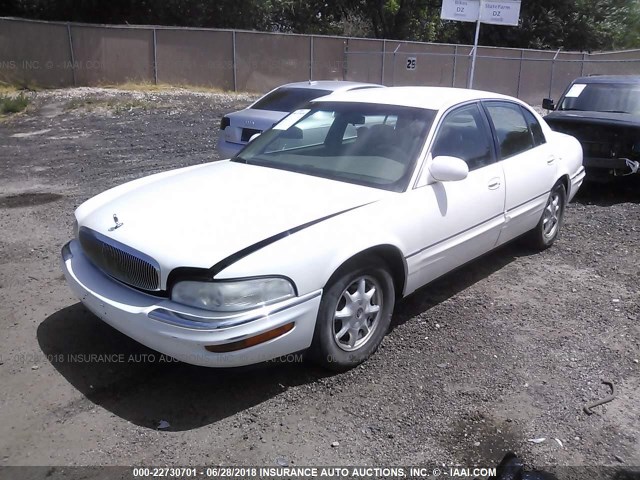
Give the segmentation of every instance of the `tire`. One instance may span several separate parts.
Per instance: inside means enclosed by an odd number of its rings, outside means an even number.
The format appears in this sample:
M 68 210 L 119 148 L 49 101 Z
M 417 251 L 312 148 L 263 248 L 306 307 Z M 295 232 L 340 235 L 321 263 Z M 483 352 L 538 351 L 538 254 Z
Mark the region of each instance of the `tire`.
M 561 228 L 563 223 L 566 204 L 566 191 L 563 184 L 559 183 L 552 188 L 549 197 L 541 218 L 536 227 L 529 232 L 526 236 L 527 243 L 533 248 L 537 250 L 543 250 L 550 247 L 558 237 Z
M 341 268 L 329 282 L 323 293 L 315 328 L 313 343 L 308 353 L 311 360 L 325 368 L 335 371 L 346 371 L 362 363 L 375 352 L 388 331 L 395 302 L 395 291 L 393 281 L 386 265 L 377 257 Z

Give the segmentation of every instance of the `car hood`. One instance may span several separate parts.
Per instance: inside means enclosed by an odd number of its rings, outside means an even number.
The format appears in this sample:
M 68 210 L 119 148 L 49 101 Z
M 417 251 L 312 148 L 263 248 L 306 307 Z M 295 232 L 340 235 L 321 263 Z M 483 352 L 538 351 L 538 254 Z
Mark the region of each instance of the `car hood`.
M 271 128 L 276 123 L 290 113 L 286 112 L 282 112 L 247 108 L 243 110 L 224 115 L 230 119 L 230 126 L 234 127 L 249 128 L 259 130 L 265 130 Z
M 602 125 L 615 125 L 640 126 L 640 116 L 627 113 L 600 112 L 594 111 L 585 111 L 567 110 L 565 111 L 554 111 L 543 118 L 552 126 L 555 122 L 576 123 L 588 123 Z
M 169 271 L 178 267 L 209 268 L 238 251 L 274 236 L 305 225 L 376 201 L 386 196 L 397 195 L 392 192 L 275 169 L 226 161 L 221 161 L 148 177 L 115 188 L 89 200 L 79 207 L 76 214 L 79 225 L 88 228 L 153 257 L 160 265 L 164 282 Z M 114 214 L 122 225 L 115 229 Z

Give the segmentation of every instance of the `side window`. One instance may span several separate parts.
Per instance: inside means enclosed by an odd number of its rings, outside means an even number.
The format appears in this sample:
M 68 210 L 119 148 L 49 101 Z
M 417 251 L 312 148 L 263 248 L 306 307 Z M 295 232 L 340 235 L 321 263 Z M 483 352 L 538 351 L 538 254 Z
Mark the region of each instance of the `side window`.
M 432 156 L 451 156 L 463 159 L 467 164 L 470 171 L 480 168 L 493 163 L 493 158 L 490 133 L 486 127 L 482 112 L 477 104 L 472 104 L 455 110 L 444 117 L 431 150 Z
M 493 123 L 498 139 L 501 158 L 505 159 L 534 148 L 533 138 L 529 130 L 529 127 L 519 106 L 513 103 L 493 102 L 487 102 L 485 104 L 490 117 Z
M 535 116 L 531 112 L 525 108 L 521 107 L 522 112 L 523 112 L 531 133 L 533 136 L 535 147 L 547 143 L 541 126 L 539 122 Z

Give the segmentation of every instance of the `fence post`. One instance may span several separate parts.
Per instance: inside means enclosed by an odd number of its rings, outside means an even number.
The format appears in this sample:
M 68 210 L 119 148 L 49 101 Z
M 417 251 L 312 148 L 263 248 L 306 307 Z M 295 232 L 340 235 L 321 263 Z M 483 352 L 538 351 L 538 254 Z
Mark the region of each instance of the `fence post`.
M 581 77 L 584 76 L 585 65 L 585 61 L 586 55 L 583 51 L 582 56 L 581 69 L 581 73 L 580 75 Z
M 71 23 L 67 22 L 67 29 L 69 44 L 70 56 L 72 67 L 72 72 L 73 86 L 75 87 L 77 86 L 76 81 L 76 72 L 75 59 L 73 47 L 71 29 L 70 24 Z
M 157 39 L 156 30 L 157 29 L 153 28 L 153 62 L 154 80 L 154 84 L 157 85 L 158 83 L 158 75 L 157 54 Z
M 348 39 L 344 41 L 343 57 L 342 68 L 342 72 L 343 80 L 346 80 L 348 73 L 348 57 L 349 43 L 349 39 Z
M 561 50 L 560 48 L 559 48 L 554 57 L 552 61 L 551 73 L 550 77 L 549 92 L 549 98 L 551 98 L 554 78 L 555 66 L 555 62 Z
M 237 92 L 237 73 L 236 68 L 237 70 L 236 63 L 236 30 L 232 31 L 232 60 L 233 76 L 233 80 L 234 92 Z
M 454 48 L 453 68 L 452 77 L 452 87 L 455 87 L 457 65 L 458 45 L 455 45 Z
M 310 34 L 310 51 L 309 72 L 309 81 L 313 81 L 313 71 L 314 51 L 314 36 Z
M 395 81 L 396 61 L 396 56 L 397 52 L 401 46 L 400 42 L 393 53 L 393 64 L 392 69 L 393 67 L 392 76 L 392 86 L 395 86 Z
M 524 55 L 524 51 L 522 48 L 521 53 L 520 60 L 518 77 L 516 93 L 516 98 L 520 98 L 520 90 L 522 71 Z
M 385 64 L 386 50 L 386 39 L 383 39 L 382 55 L 381 76 L 380 84 L 383 85 L 384 83 Z

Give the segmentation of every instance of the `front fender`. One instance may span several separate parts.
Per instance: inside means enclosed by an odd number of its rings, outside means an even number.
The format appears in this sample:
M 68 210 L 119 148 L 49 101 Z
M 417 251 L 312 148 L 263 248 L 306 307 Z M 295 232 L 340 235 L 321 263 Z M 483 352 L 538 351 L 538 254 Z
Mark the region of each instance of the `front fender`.
M 411 217 L 398 214 L 396 202 L 378 202 L 332 218 L 290 235 L 239 260 L 216 275 L 216 279 L 242 278 L 263 275 L 283 275 L 294 280 L 299 296 L 323 288 L 336 270 L 347 261 L 362 252 L 381 245 L 397 248 L 404 260 L 407 248 L 402 239 L 411 234 L 411 224 L 406 219 Z

